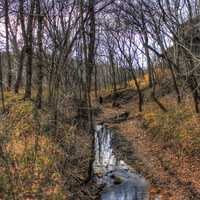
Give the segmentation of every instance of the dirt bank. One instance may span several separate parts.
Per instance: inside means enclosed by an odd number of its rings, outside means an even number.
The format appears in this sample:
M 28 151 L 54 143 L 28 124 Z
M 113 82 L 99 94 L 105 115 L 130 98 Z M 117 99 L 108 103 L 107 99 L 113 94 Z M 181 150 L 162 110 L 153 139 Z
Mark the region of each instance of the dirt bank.
M 150 196 L 152 200 L 159 194 L 162 200 L 188 200 L 192 199 L 196 200 L 200 199 L 200 176 L 199 159 L 181 153 L 177 145 L 177 151 L 174 146 L 170 146 L 168 142 L 155 140 L 149 132 L 149 130 L 144 127 L 144 118 L 136 113 L 132 112 L 127 120 L 117 124 L 107 123 L 109 127 L 116 129 L 117 146 L 116 147 L 118 154 L 130 165 L 145 177 L 151 183 L 150 192 Z M 111 103 L 108 102 L 102 106 L 102 114 L 98 117 L 97 122 L 105 121 L 124 112 L 129 112 L 134 105 L 134 103 L 130 102 L 117 108 L 113 108 Z

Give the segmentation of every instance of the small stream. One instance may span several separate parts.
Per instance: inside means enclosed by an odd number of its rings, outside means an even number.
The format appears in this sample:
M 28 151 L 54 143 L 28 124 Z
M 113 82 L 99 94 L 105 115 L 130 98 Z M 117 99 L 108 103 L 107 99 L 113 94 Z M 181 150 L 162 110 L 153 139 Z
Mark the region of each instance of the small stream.
M 101 200 L 148 200 L 148 183 L 143 177 L 138 174 L 129 166 L 122 160 L 117 159 L 115 155 L 113 150 L 112 145 L 113 134 L 111 129 L 109 129 L 104 125 L 97 125 L 95 133 L 95 162 L 93 163 L 93 167 L 95 175 L 95 180 L 99 185 L 103 185 L 103 191 L 101 194 Z

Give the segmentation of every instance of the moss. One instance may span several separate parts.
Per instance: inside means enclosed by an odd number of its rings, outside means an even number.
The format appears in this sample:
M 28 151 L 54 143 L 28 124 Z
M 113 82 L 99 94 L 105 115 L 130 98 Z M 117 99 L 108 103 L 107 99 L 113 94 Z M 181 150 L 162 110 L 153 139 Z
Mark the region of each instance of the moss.
M 113 177 L 114 181 L 115 182 L 113 183 L 117 185 L 122 183 L 123 181 L 124 180 L 120 177 L 117 176 Z

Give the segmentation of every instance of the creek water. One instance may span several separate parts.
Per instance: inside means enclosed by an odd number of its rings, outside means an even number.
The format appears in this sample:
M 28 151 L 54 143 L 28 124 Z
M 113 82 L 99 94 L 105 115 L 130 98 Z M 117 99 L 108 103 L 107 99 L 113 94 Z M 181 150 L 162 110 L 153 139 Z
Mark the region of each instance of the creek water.
M 103 186 L 103 190 L 101 194 L 101 200 L 148 200 L 148 182 L 141 176 L 137 173 L 129 166 L 122 160 L 118 159 L 115 154 L 113 148 L 113 134 L 112 130 L 108 128 L 104 125 L 97 125 L 95 133 L 95 160 L 93 164 L 93 167 L 95 175 L 95 179 L 98 184 Z

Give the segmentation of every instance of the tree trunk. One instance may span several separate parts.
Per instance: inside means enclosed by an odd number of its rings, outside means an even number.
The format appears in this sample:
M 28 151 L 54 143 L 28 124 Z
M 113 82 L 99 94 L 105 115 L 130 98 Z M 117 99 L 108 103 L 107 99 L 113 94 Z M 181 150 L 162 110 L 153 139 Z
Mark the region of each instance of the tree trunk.
M 2 107 L 2 111 L 5 112 L 5 109 L 4 96 L 3 81 L 2 73 L 2 69 L 1 56 L 1 51 L 0 54 L 0 83 L 1 95 Z
M 192 74 L 193 75 L 189 75 L 188 82 L 188 84 L 190 88 L 193 98 L 195 109 L 196 113 L 199 113 L 200 112 L 199 107 L 199 97 L 198 88 L 198 84 L 195 76 Z
M 186 49 L 182 48 L 181 50 L 183 54 L 184 62 L 186 63 L 186 67 L 188 72 L 188 75 L 184 76 L 185 80 L 190 88 L 193 99 L 196 112 L 197 113 L 199 113 L 200 112 L 199 107 L 200 96 L 199 95 L 199 87 L 197 77 L 194 75 L 196 74 L 195 65 L 194 61 L 191 55 Z
M 177 95 L 177 103 L 180 104 L 181 102 L 181 97 L 179 89 L 177 83 L 174 71 L 172 67 L 171 66 L 171 62 L 170 64 L 168 60 L 168 65 L 170 70 L 173 82 L 174 89 Z
M 97 95 L 98 90 L 97 85 L 97 67 L 95 64 L 94 68 L 95 72 L 94 73 L 94 79 L 95 93 L 95 97 L 97 100 L 98 93 Z
M 8 28 L 9 22 L 9 16 L 8 11 L 9 13 L 9 7 L 8 0 L 5 0 L 5 23 L 6 39 L 6 47 L 7 63 L 7 69 L 8 67 L 7 76 L 7 87 L 9 91 L 11 89 L 12 81 L 12 76 L 11 61 L 9 49 L 10 48 L 9 45 L 9 32 Z
M 144 45 L 145 53 L 147 60 L 147 64 L 149 79 L 149 86 L 151 89 L 153 85 L 152 80 L 153 80 L 152 75 L 153 77 L 151 62 L 149 51 L 148 46 L 149 41 L 148 40 L 148 36 L 146 30 L 144 32 Z
M 53 75 L 55 65 L 54 61 L 54 57 L 55 57 L 54 53 L 52 53 L 51 60 L 52 58 L 51 65 L 49 73 L 48 88 L 48 103 L 51 107 L 52 100 L 52 96 L 53 90 L 52 92 L 53 88 L 52 90 Z
M 117 89 L 116 82 L 115 68 L 113 55 L 112 48 L 111 50 L 109 46 L 109 59 L 112 72 L 111 76 L 112 75 L 113 92 L 113 100 L 115 101 Z
M 18 63 L 18 65 L 17 78 L 14 88 L 15 93 L 18 93 L 19 92 L 19 88 L 21 83 L 22 78 L 23 66 L 25 52 L 24 51 L 24 47 L 23 47 L 20 53 L 20 57 Z
M 167 112 L 167 110 L 164 106 L 157 98 L 155 93 L 156 85 L 155 81 L 154 80 L 153 86 L 153 90 L 151 94 L 152 98 L 155 102 L 160 108 L 163 112 Z
M 84 22 L 83 17 L 83 5 L 84 1 L 82 0 L 80 2 L 81 26 L 81 29 L 83 42 L 84 50 L 86 77 L 86 86 L 87 102 L 88 112 L 89 130 L 90 134 L 91 132 L 92 142 L 92 146 L 94 149 L 94 144 L 95 140 L 94 135 L 94 129 L 93 118 L 92 105 L 90 91 L 91 93 L 91 87 L 92 75 L 93 67 L 95 64 L 95 59 L 94 61 L 95 55 L 95 17 L 94 4 L 94 0 L 88 0 L 88 5 L 89 25 L 89 40 L 88 47 L 86 42 L 85 31 L 86 31 Z M 88 173 L 88 178 L 85 182 L 89 181 L 92 176 L 93 172 L 94 152 L 93 148 L 91 152 L 91 156 Z M 88 48 L 88 52 L 87 49 L 87 47 Z
M 135 74 L 133 70 L 132 71 L 131 70 L 132 74 L 136 87 L 138 95 L 139 102 L 138 103 L 139 112 L 142 112 L 143 100 L 143 96 L 142 92 L 140 88 L 140 86 L 137 79 Z M 130 67 L 132 68 L 131 65 Z
M 32 47 L 33 39 L 33 21 L 34 15 L 33 17 L 35 6 L 35 0 L 32 0 L 31 3 L 30 13 L 29 14 L 27 28 L 27 35 L 25 39 L 26 45 L 27 62 L 26 63 L 26 79 L 25 92 L 24 99 L 29 99 L 31 98 L 32 88 L 32 63 L 33 51 Z
M 42 101 L 43 85 L 43 58 L 42 54 L 43 50 L 42 45 L 42 30 L 43 16 L 41 14 L 41 9 L 40 0 L 36 0 L 36 9 L 38 17 L 37 16 L 38 21 L 38 25 L 37 36 L 38 43 L 37 60 L 37 74 L 38 78 L 37 83 L 37 92 L 36 101 L 36 105 L 38 109 L 41 109 L 42 105 Z
M 25 92 L 24 99 L 30 99 L 31 97 L 32 91 L 32 87 L 31 89 L 32 85 L 32 47 L 28 46 L 30 47 L 26 47 L 27 60 L 26 65 L 26 77 Z

